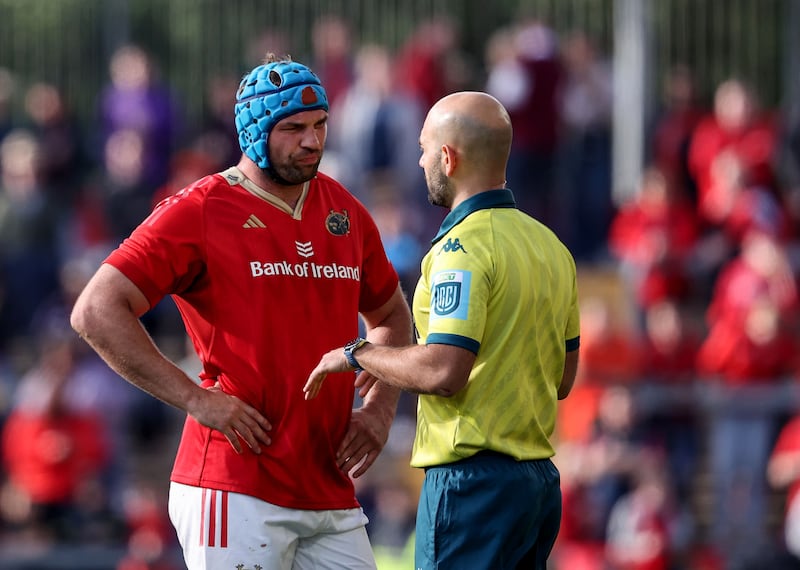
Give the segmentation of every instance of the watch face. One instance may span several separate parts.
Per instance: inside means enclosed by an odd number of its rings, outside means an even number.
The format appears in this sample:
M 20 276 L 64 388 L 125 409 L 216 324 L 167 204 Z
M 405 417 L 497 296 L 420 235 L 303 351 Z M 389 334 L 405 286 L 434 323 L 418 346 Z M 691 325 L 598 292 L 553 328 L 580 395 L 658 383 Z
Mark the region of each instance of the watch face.
M 357 338 L 347 343 L 344 347 L 344 349 L 350 351 L 356 348 L 361 346 L 362 344 L 366 342 L 365 339 L 359 338 Z

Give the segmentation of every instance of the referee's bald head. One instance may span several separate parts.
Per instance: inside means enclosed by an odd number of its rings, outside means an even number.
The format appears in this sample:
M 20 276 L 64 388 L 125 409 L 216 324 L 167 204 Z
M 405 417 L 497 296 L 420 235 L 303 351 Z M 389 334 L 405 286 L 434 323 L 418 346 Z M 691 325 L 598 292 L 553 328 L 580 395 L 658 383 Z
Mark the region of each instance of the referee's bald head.
M 497 99 L 486 93 L 480 92 L 457 92 L 442 98 L 431 109 L 428 118 L 441 144 L 451 146 L 463 155 L 464 161 L 463 167 L 472 170 L 479 169 L 496 174 L 500 171 L 504 174 L 511 147 L 512 133 L 511 121 L 507 111 Z

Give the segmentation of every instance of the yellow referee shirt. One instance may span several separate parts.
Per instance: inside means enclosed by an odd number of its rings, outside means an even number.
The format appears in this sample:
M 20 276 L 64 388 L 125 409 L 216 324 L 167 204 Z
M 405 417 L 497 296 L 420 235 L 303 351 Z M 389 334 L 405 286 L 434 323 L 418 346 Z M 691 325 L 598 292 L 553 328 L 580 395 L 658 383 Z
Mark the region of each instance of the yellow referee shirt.
M 419 396 L 417 427 L 411 465 L 421 467 L 451 463 L 487 449 L 507 454 L 520 460 L 541 459 L 555 455 L 549 439 L 555 426 L 557 392 L 562 376 L 566 351 L 579 348 L 579 320 L 575 263 L 569 251 L 548 228 L 516 208 L 511 190 L 489 190 L 466 200 L 448 214 L 422 263 L 422 274 L 414 293 L 413 308 L 419 344 L 446 344 L 464 347 L 477 355 L 466 387 L 451 398 L 429 395 Z

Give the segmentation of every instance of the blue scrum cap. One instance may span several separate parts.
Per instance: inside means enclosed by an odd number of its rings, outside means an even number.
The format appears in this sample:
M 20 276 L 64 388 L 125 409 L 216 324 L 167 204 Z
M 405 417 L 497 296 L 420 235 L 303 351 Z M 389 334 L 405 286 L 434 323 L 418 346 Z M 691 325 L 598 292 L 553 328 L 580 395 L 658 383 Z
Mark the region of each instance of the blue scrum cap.
M 237 92 L 235 108 L 235 122 L 241 151 L 263 169 L 269 168 L 268 147 L 268 137 L 277 122 L 291 115 L 304 111 L 320 109 L 328 111 L 329 107 L 326 93 L 318 77 L 306 66 L 292 61 L 284 60 L 264 64 L 255 68 L 243 78 Z

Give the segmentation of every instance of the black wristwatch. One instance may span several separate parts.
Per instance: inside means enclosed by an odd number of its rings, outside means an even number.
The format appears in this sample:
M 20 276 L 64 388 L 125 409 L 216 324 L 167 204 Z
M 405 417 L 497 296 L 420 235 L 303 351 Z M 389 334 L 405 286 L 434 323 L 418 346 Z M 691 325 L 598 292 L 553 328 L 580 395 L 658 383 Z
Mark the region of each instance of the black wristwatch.
M 353 354 L 354 352 L 368 343 L 366 339 L 359 337 L 347 343 L 344 347 L 344 355 L 350 365 L 358 371 L 363 370 Z

